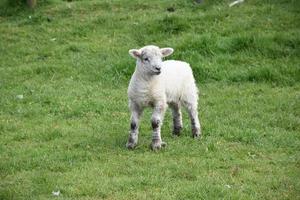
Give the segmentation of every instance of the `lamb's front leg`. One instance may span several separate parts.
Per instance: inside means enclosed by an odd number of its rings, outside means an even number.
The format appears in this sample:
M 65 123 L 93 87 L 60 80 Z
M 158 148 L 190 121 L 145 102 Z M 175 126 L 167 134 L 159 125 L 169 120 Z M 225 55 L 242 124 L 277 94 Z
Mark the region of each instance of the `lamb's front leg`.
M 141 116 L 142 112 L 142 109 L 135 105 L 132 105 L 130 106 L 131 110 L 131 118 L 130 127 L 130 131 L 127 144 L 126 145 L 127 148 L 129 149 L 133 149 L 137 144 L 138 140 L 138 136 L 139 120 Z
M 161 128 L 163 121 L 164 115 L 166 108 L 166 103 L 159 103 L 154 106 L 153 115 L 152 113 L 151 123 L 153 131 L 152 140 L 151 146 L 152 150 L 157 150 L 166 145 L 166 143 L 162 142 L 161 135 Z

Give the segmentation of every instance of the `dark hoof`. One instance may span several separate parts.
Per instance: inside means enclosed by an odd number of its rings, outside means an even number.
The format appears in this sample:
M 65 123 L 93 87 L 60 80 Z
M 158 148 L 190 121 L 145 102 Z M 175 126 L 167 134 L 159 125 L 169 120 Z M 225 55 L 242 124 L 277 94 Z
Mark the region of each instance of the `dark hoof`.
M 173 130 L 172 134 L 175 136 L 180 136 L 180 134 L 182 127 L 174 127 Z
M 200 139 L 201 137 L 201 135 L 199 134 L 193 134 L 193 138 L 196 139 Z
M 180 132 L 174 132 L 173 130 L 172 135 L 175 137 L 179 137 L 181 135 Z

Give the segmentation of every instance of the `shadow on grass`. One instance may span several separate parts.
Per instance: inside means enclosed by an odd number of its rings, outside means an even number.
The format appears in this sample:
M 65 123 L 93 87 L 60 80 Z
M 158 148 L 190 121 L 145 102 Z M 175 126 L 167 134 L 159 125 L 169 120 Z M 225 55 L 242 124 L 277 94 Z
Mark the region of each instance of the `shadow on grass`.
M 0 3 L 0 8 L 1 6 L 0 12 L 0 16 L 4 17 L 8 17 L 13 16 L 26 12 L 31 13 L 35 11 L 33 10 L 37 9 L 42 6 L 49 4 L 49 1 L 47 0 L 39 0 L 35 9 L 30 9 L 27 5 L 26 2 L 26 0 L 5 0 L 1 2 Z

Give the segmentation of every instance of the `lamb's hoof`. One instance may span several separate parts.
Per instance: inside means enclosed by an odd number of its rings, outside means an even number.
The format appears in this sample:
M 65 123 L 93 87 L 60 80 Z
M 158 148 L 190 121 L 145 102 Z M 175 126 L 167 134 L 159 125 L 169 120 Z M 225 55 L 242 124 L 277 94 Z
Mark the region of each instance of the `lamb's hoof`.
M 129 135 L 128 140 L 126 146 L 128 149 L 133 149 L 137 146 L 138 138 L 137 136 Z
M 165 142 L 159 141 L 153 141 L 150 146 L 153 151 L 156 151 L 161 149 L 165 147 L 166 147 L 167 144 Z
M 179 137 L 180 135 L 180 133 L 178 133 L 172 132 L 173 137 Z
M 195 139 L 200 139 L 201 137 L 201 131 L 198 129 L 193 129 L 192 132 L 192 137 Z
M 126 147 L 131 150 L 135 148 L 137 145 L 136 143 L 128 143 L 127 142 Z
M 193 134 L 193 138 L 196 139 L 196 140 L 201 138 L 201 134 Z
M 174 127 L 173 130 L 172 134 L 174 135 L 172 136 L 178 137 L 176 136 L 180 136 L 180 134 L 182 127 Z

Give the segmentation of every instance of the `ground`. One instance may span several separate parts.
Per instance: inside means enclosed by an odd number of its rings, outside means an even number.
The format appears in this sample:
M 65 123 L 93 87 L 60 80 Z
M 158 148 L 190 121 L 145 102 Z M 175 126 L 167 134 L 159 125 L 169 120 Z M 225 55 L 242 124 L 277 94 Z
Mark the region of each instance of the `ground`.
M 300 199 L 300 13 L 300 2 L 295 0 L 251 0 L 229 8 L 229 0 L 205 0 L 199 4 L 192 1 L 169 0 L 163 1 L 122 0 L 82 1 L 40 0 L 35 10 L 29 10 L 16 0 L 8 2 L 1 0 L 0 16 L 0 199 L 293 199 Z M 139 145 L 134 151 L 128 151 L 125 146 L 129 130 L 130 114 L 127 105 L 127 86 L 135 65 L 134 61 L 128 54 L 129 49 L 142 47 L 147 44 L 154 44 L 163 47 L 171 47 L 176 50 L 170 58 L 184 60 L 191 63 L 200 92 L 199 110 L 204 136 L 199 140 L 192 139 L 188 118 L 185 112 L 183 135 L 174 139 L 171 134 L 172 128 L 171 115 L 168 110 L 162 132 L 163 139 L 169 146 L 158 152 L 151 151 L 149 147 L 151 140 L 150 109 L 144 114 L 141 125 Z M 60 191 L 60 196 L 53 196 L 52 191 Z

